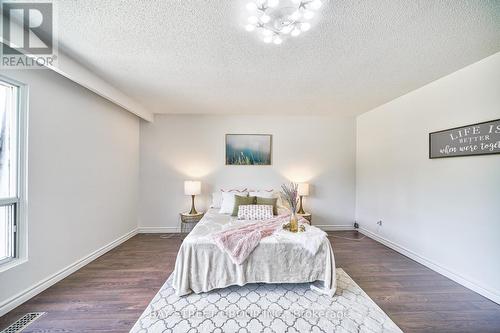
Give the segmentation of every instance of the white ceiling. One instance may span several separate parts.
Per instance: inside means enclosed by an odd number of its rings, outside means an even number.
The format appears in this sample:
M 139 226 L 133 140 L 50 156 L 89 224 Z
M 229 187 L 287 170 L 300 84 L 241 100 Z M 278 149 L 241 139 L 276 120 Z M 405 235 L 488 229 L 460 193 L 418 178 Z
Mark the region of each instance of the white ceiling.
M 241 16 L 246 1 L 232 0 L 127 1 L 111 0 L 59 0 L 58 5 L 58 31 L 61 48 L 72 57 L 154 113 L 223 113 L 254 114 L 275 113 L 282 114 L 325 113 L 358 114 L 366 111 L 488 56 L 500 51 L 500 1 L 463 0 L 368 0 L 364 1 L 342 0 L 329 0 L 323 8 L 321 17 L 309 32 L 278 46 L 265 44 L 243 29 Z

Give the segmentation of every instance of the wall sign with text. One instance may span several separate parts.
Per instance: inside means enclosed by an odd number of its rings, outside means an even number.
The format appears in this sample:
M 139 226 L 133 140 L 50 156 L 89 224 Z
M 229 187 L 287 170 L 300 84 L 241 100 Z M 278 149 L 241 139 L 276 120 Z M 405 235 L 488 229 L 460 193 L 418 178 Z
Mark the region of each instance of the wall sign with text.
M 429 134 L 429 158 L 433 158 L 454 157 L 493 154 L 500 154 L 500 119 L 496 120 L 465 126 L 434 132 Z

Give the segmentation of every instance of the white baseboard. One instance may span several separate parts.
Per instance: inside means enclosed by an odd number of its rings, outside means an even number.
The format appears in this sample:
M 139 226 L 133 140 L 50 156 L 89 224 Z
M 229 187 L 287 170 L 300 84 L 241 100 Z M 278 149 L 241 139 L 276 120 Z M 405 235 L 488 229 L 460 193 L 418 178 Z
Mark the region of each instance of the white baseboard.
M 178 233 L 181 231 L 179 227 L 139 227 L 138 229 L 138 233 Z M 325 231 L 344 231 L 353 230 L 353 226 L 351 225 L 320 225 L 312 224 L 315 226 Z
M 317 225 L 313 223 L 313 226 L 315 226 L 325 231 L 345 231 L 354 230 L 353 225 Z
M 178 227 L 139 227 L 138 229 L 138 233 L 177 233 L 181 232 L 180 228 Z M 312 224 L 315 226 L 325 231 L 345 231 L 352 230 L 354 229 L 352 225 L 320 225 Z
M 420 255 L 371 231 L 361 227 L 358 231 L 369 237 L 406 256 L 411 259 L 433 270 L 458 283 L 463 286 L 485 297 L 498 304 L 500 304 L 500 292 L 490 290 L 487 288 L 481 286 L 476 282 L 464 277 L 457 273 Z
M 181 231 L 179 227 L 139 227 L 138 229 L 138 233 L 178 233 Z
M 61 270 L 10 298 L 0 304 L 0 317 L 40 293 L 76 271 L 94 260 L 109 251 L 126 241 L 137 234 L 139 230 L 135 229 L 118 238 L 97 250 L 69 265 Z

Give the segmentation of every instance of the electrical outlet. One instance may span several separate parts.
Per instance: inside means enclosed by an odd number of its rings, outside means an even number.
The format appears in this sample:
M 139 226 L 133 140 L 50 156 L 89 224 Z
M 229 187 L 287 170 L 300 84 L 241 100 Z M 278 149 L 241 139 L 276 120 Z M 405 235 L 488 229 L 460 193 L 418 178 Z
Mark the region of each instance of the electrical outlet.
M 383 223 L 382 220 L 378 220 L 380 221 L 377 221 L 377 224 L 380 226 L 382 226 Z

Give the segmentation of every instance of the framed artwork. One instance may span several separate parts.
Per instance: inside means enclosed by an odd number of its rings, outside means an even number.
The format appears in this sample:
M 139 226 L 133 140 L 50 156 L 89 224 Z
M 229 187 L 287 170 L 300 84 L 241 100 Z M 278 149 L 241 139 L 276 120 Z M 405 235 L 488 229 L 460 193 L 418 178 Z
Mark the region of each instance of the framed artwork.
M 500 154 L 500 119 L 453 128 L 435 132 L 429 133 L 429 159 L 451 157 L 472 156 L 481 155 Z
M 266 134 L 226 134 L 225 141 L 225 155 L 226 165 L 271 165 L 272 147 L 272 135 Z

